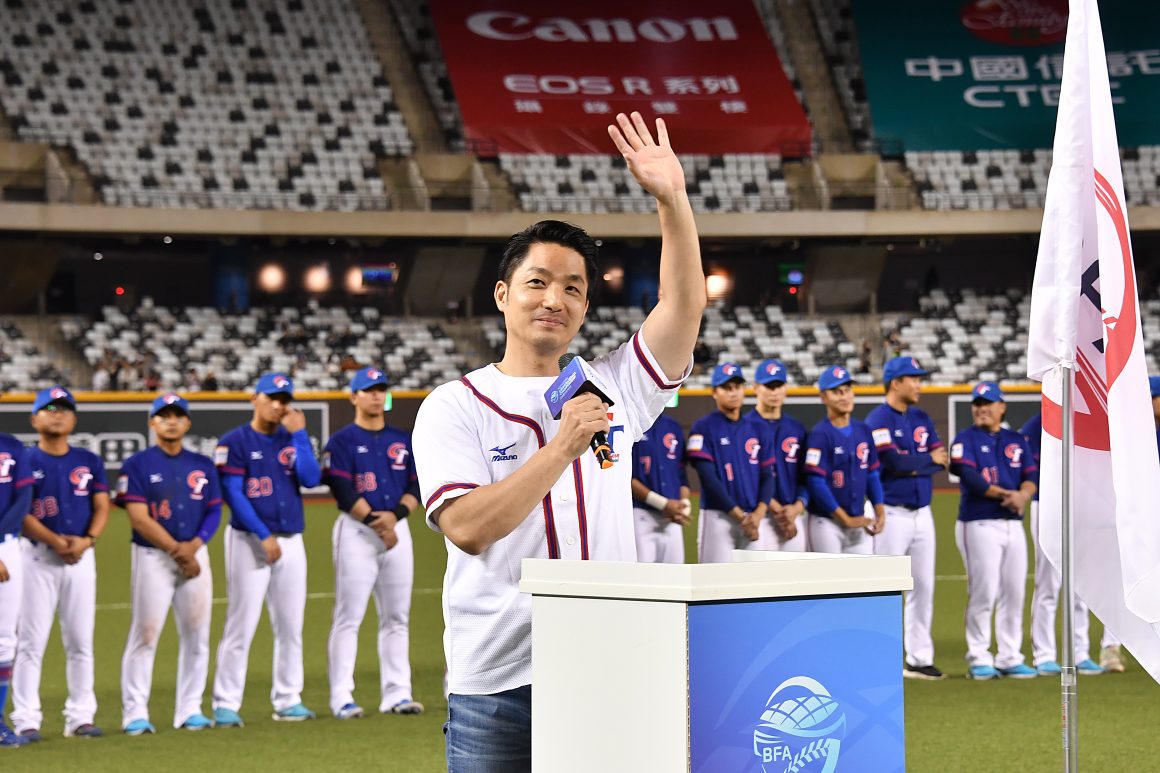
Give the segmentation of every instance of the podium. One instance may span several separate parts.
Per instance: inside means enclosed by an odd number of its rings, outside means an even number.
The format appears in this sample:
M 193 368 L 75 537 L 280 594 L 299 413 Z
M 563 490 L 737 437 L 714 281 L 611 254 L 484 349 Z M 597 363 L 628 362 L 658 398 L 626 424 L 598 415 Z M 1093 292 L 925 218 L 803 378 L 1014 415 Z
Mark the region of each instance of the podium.
M 848 771 L 900 771 L 905 769 L 902 670 L 902 592 L 913 588 L 909 557 L 734 551 L 734 563 L 686 565 L 523 559 L 520 590 L 533 596 L 532 646 L 533 654 L 532 747 L 534 773 L 637 771 L 711 773 L 722 771 L 808 772 Z

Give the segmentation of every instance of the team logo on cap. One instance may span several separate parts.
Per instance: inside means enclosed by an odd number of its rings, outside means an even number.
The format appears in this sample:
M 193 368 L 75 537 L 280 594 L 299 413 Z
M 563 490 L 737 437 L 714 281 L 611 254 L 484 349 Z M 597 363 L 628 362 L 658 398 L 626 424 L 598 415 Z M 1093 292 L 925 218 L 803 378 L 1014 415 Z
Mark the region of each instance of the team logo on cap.
M 1021 464 L 1022 456 L 1024 449 L 1019 443 L 1011 443 L 1006 446 L 1004 450 L 1004 454 L 1010 461 L 1009 463 L 1011 467 L 1019 467 Z
M 392 463 L 391 468 L 397 471 L 401 471 L 406 469 L 406 460 L 410 452 L 405 443 L 399 442 L 394 442 L 388 448 L 386 454 Z
M 796 462 L 800 447 L 800 440 L 795 436 L 788 436 L 782 440 L 781 448 L 785 455 L 785 461 L 790 462 Z
M 756 437 L 751 437 L 746 440 L 744 448 L 749 457 L 750 464 L 758 464 L 758 455 L 762 446 Z
M 382 377 L 382 372 L 374 368 L 368 370 L 366 374 L 368 379 L 372 380 L 376 380 Z
M 180 396 L 174 393 L 168 393 L 163 397 L 163 401 L 168 405 L 172 405 L 176 403 L 181 399 Z
M 726 376 L 732 377 L 738 373 L 738 366 L 731 364 L 727 364 L 722 367 L 722 373 Z
M 55 400 L 60 399 L 68 399 L 69 395 L 64 389 L 57 387 L 59 388 L 54 388 L 50 391 L 50 395 L 51 399 Z
M 846 726 L 846 719 L 842 707 L 822 684 L 809 676 L 796 676 L 782 682 L 774 691 L 768 700 L 752 735 L 754 755 L 760 759 L 762 770 L 766 773 L 789 771 L 831 773 L 836 769 Z
M 916 359 L 912 357 L 910 360 L 911 367 L 917 370 L 921 370 L 921 367 Z
M 976 396 L 983 396 L 987 394 L 990 390 L 990 386 L 985 384 L 981 384 L 976 386 L 975 391 Z
M 74 488 L 74 495 L 81 496 L 89 495 L 89 485 L 94 477 L 89 467 L 85 466 L 79 466 L 70 471 L 69 480 L 72 484 Z
M 849 377 L 845 369 L 839 366 L 834 368 L 832 371 L 833 378 L 842 379 Z
M 278 388 L 289 388 L 291 382 L 286 377 L 282 376 L 275 376 L 272 381 L 273 385 Z
M 209 480 L 205 473 L 200 470 L 194 470 L 189 473 L 186 481 L 191 490 L 190 494 L 190 498 L 194 500 L 202 500 L 204 497 L 204 489 L 208 486 Z
M 781 370 L 777 363 L 769 363 L 766 367 L 766 372 L 769 376 L 773 376 L 778 374 Z
M 662 440 L 662 444 L 666 450 L 666 457 L 671 460 L 677 459 L 677 453 L 680 446 L 679 440 L 675 433 L 670 433 L 665 434 Z

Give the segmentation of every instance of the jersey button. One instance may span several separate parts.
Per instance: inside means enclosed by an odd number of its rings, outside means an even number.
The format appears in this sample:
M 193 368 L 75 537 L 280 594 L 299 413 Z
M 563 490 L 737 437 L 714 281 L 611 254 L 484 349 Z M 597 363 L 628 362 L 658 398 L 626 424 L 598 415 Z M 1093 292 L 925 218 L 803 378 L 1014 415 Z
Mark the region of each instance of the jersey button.
M 576 540 L 573 536 L 568 536 L 566 540 L 566 543 L 570 546 L 574 545 Z

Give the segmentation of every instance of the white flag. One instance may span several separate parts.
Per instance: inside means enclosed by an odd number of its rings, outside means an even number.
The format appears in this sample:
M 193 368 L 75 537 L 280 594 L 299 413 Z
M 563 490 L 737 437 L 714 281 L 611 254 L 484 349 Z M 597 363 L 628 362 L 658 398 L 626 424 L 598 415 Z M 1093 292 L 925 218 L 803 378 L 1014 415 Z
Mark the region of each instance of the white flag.
M 1061 565 L 1062 457 L 1062 376 L 1058 364 L 1075 365 L 1073 481 L 1074 585 L 1078 595 L 1156 679 L 1160 682 L 1160 470 L 1141 329 L 1141 320 L 1103 40 L 1096 0 L 1071 0 L 1054 149 L 1032 295 L 1028 366 L 1028 377 L 1043 381 L 1043 427 L 1040 480 L 1039 539 L 1048 558 L 1058 569 Z

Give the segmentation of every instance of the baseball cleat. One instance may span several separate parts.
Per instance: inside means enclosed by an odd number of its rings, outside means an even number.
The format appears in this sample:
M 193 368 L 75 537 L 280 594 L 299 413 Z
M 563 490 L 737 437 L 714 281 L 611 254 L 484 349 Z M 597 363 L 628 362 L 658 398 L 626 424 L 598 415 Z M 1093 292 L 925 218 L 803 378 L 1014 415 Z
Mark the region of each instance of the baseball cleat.
M 215 727 L 244 727 L 244 722 L 237 711 L 224 708 L 215 708 L 213 714 L 213 723 Z
M 360 718 L 364 716 L 364 712 L 361 707 L 354 703 L 347 703 L 334 713 L 336 718 L 342 720 Z
M 199 713 L 190 716 L 180 725 L 180 729 L 192 731 L 196 731 L 211 727 L 215 724 L 207 717 Z
M 1120 654 L 1120 647 L 1117 645 L 1102 648 L 1101 652 L 1099 665 L 1107 672 L 1121 673 L 1125 671 L 1125 667 Z
M 421 703 L 408 699 L 404 699 L 388 709 L 385 713 L 398 714 L 415 715 L 422 714 L 425 709 Z
M 1037 673 L 1041 676 L 1053 676 L 1060 675 L 1062 672 L 1061 666 L 1054 660 L 1050 660 L 1041 663 L 1036 666 Z
M 276 712 L 271 717 L 276 721 L 291 721 L 295 722 L 300 721 L 312 720 L 316 718 L 316 714 L 301 703 Z
M 1078 674 L 1083 675 L 1097 675 L 1105 673 L 1105 669 L 1096 663 L 1092 659 L 1088 658 L 1077 663 L 1075 667 Z
M 970 666 L 967 676 L 968 679 L 979 680 L 989 680 L 998 678 L 1000 674 L 993 666 L 983 665 Z
M 71 728 L 66 726 L 64 733 L 64 737 L 93 738 L 103 737 L 104 733 L 100 728 L 91 723 L 83 723 Z
M 20 735 L 14 732 L 4 723 L 0 721 L 0 748 L 18 748 L 27 745 L 32 742 L 29 738 Z
M 128 723 L 123 729 L 125 734 L 131 736 L 138 736 L 146 734 L 155 734 L 157 729 L 146 719 L 137 719 Z
M 1028 679 L 1038 677 L 1038 672 L 1025 664 L 1021 663 L 1014 666 L 997 669 L 999 674 L 1004 677 L 1020 679 Z
M 19 730 L 17 734 L 23 738 L 27 739 L 28 743 L 33 743 L 40 742 L 43 738 L 38 728 L 26 728 Z
M 945 674 L 932 664 L 924 666 L 913 666 L 909 664 L 905 664 L 903 674 L 904 678 L 923 680 L 941 680 L 945 678 Z

